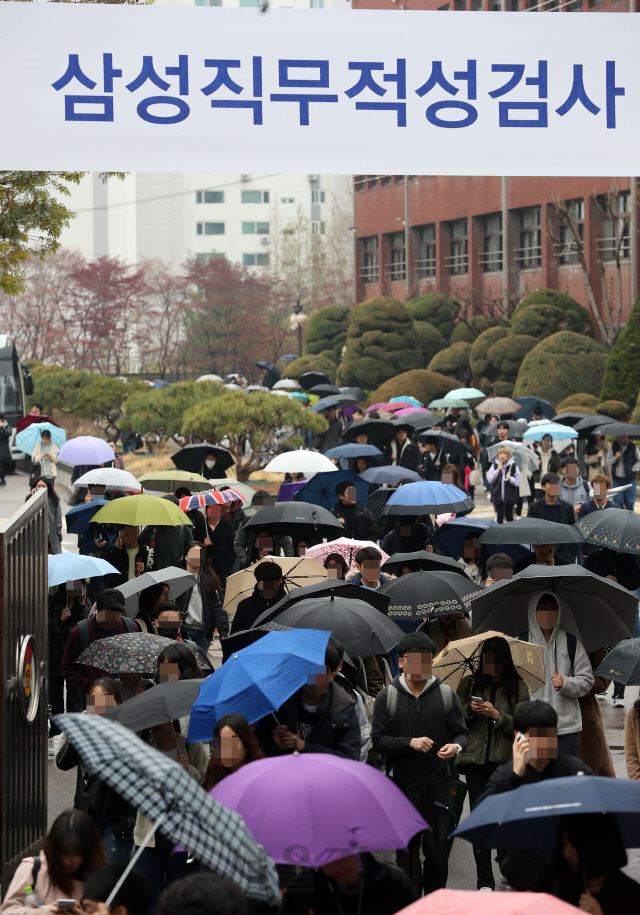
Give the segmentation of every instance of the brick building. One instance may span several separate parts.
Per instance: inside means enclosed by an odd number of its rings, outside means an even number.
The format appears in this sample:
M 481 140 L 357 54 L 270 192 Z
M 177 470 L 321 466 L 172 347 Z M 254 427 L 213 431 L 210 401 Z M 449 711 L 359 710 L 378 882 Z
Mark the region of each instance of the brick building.
M 469 304 L 471 312 L 481 311 L 491 301 L 505 297 L 512 302 L 538 288 L 551 287 L 566 292 L 588 307 L 587 290 L 574 239 L 576 229 L 581 237 L 595 298 L 602 315 L 606 310 L 606 293 L 615 310 L 621 283 L 623 322 L 637 291 L 637 266 L 640 253 L 634 197 L 637 185 L 634 178 L 465 177 L 447 176 L 358 175 L 354 179 L 355 217 L 357 258 L 356 295 L 357 302 L 375 295 L 392 295 L 404 301 L 433 290 L 441 290 Z M 386 0 L 353 0 L 353 8 L 535 11 L 539 0 L 454 0 L 444 5 L 438 0 L 405 0 L 404 4 Z M 584 0 L 549 0 L 543 6 L 546 10 L 630 11 L 629 0 Z M 558 209 L 558 201 L 567 204 L 574 226 Z

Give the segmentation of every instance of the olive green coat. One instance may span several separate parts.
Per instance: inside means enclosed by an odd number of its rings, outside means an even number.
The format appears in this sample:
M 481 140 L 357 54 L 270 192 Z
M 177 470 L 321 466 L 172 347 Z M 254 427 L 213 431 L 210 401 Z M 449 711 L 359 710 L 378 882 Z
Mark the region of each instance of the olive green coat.
M 456 766 L 474 765 L 482 765 L 486 762 L 501 764 L 509 761 L 512 757 L 512 747 L 514 738 L 513 721 L 513 711 L 530 698 L 528 687 L 524 681 L 520 679 L 514 697 L 503 686 L 499 686 L 496 692 L 494 707 L 502 713 L 500 719 L 490 719 L 471 710 L 471 695 L 481 696 L 485 701 L 490 701 L 490 687 L 488 683 L 483 690 L 476 685 L 471 689 L 474 679 L 470 674 L 461 681 L 457 691 L 469 732 L 470 738 L 468 746 L 456 759 Z M 487 757 L 487 743 L 491 733 L 491 745 Z M 514 698 L 516 702 L 512 708 L 510 703 Z M 497 728 L 492 724 L 493 720 L 497 722 Z

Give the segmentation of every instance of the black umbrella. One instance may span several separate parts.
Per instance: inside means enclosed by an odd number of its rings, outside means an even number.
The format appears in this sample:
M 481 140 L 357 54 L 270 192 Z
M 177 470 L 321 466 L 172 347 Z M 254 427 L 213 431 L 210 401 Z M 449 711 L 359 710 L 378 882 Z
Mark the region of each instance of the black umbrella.
M 640 436 L 640 425 L 621 422 L 613 421 L 606 424 L 600 425 L 595 429 L 593 434 L 597 434 L 607 436 L 618 436 L 623 435 L 632 437 L 636 437 Z
M 358 435 L 366 433 L 370 443 L 380 448 L 392 441 L 395 435 L 396 428 L 391 421 L 371 419 L 364 419 L 361 421 L 350 425 L 343 433 L 340 440 L 342 444 L 355 442 Z
M 274 384 L 276 380 L 277 381 L 281 380 L 282 376 L 280 371 L 273 363 L 265 361 L 258 361 L 254 363 L 258 368 L 263 369 L 271 373 L 274 379 Z
M 404 633 L 396 624 L 385 615 L 362 601 L 344 597 L 333 597 L 329 599 L 301 601 L 278 613 L 276 621 L 280 624 L 298 628 L 305 628 L 329 631 L 340 641 L 349 655 L 356 656 L 369 656 L 373 654 L 385 654 L 399 643 Z M 252 629 L 273 619 L 273 607 L 259 616 Z
M 576 423 L 574 427 L 576 431 L 581 433 L 580 437 L 584 438 L 593 433 L 593 430 L 602 426 L 607 426 L 614 423 L 614 419 L 605 415 L 596 414 L 586 416 Z
M 328 510 L 319 506 L 304 502 L 292 502 L 281 502 L 271 506 L 265 506 L 246 522 L 244 529 L 249 530 L 253 529 L 270 531 L 274 533 L 295 536 L 299 533 L 308 535 L 312 530 L 318 538 L 335 539 L 344 533 L 344 528 L 341 522 Z
M 340 393 L 347 394 L 353 397 L 358 404 L 362 403 L 366 398 L 366 393 L 358 386 L 352 386 L 348 387 L 340 388 Z
M 389 618 L 401 620 L 419 620 L 432 616 L 469 612 L 468 600 L 480 593 L 476 584 L 465 575 L 449 571 L 419 571 L 383 584 L 379 590 L 391 598 L 388 612 Z
M 463 812 L 464 802 L 467 792 L 467 784 L 454 775 L 450 775 L 446 765 L 438 760 L 439 772 L 437 777 L 425 778 L 415 782 L 406 790 L 407 795 L 417 809 L 429 824 L 429 829 L 424 833 L 431 850 L 443 886 L 446 882 L 448 861 L 453 842 L 452 833 L 460 821 Z
M 216 458 L 216 467 L 223 471 L 234 465 L 234 458 L 226 449 L 218 445 L 213 445 L 207 442 L 186 445 L 171 458 L 174 464 L 178 469 L 195 473 L 200 473 L 207 454 L 213 453 Z
M 202 680 L 184 680 L 174 683 L 161 683 L 144 691 L 121 705 L 112 712 L 108 712 L 105 716 L 136 732 L 181 718 L 189 715 L 198 695 Z
M 315 404 L 313 408 L 315 413 L 324 408 L 328 408 L 329 406 L 338 405 L 342 408 L 343 407 L 350 406 L 356 403 L 355 399 L 351 395 L 339 393 L 337 394 L 330 394 L 324 397 Z
M 527 431 L 528 423 L 523 420 L 505 420 L 492 424 L 483 428 L 481 434 L 486 437 L 498 436 L 498 425 L 502 426 L 507 425 L 509 428 L 509 438 L 521 436 Z
M 577 525 L 587 543 L 601 547 L 605 547 L 621 553 L 640 554 L 640 516 L 632 512 L 617 508 L 610 508 L 605 511 L 595 511 L 582 518 Z
M 469 454 L 475 457 L 473 448 L 461 440 L 455 435 L 443 431 L 439 432 L 427 431 L 419 434 L 418 439 L 423 442 L 432 443 L 436 444 L 440 452 L 451 456 L 460 457 Z
M 422 571 L 441 571 L 458 573 L 466 576 L 464 571 L 457 561 L 451 557 L 439 555 L 423 550 L 405 553 L 398 552 L 391 555 L 383 565 L 380 570 L 387 574 L 399 575 L 405 566 L 409 566 L 413 572 Z
M 297 354 L 289 353 L 280 357 L 278 361 L 285 363 L 288 363 L 297 360 L 300 356 Z
M 532 565 L 509 580 L 503 580 L 486 589 L 470 603 L 474 634 L 494 630 L 516 637 L 529 629 L 528 608 L 532 595 L 542 590 L 554 592 L 564 603 L 560 626 L 580 639 L 588 653 L 620 640 L 629 638 L 633 632 L 638 602 L 636 597 L 620 585 L 574 564 L 556 567 Z
M 553 422 L 559 424 L 573 427 L 578 422 L 584 418 L 585 414 L 581 412 L 576 412 L 569 410 L 555 416 Z
M 430 428 L 434 425 L 441 423 L 442 419 L 436 414 L 430 411 L 417 411 L 397 418 L 391 421 L 395 427 L 400 426 L 411 426 L 414 432 Z
M 332 578 L 300 588 L 294 588 L 270 609 L 275 614 L 303 600 L 324 599 L 328 597 L 347 597 L 351 599 L 363 601 L 379 611 L 386 614 L 389 606 L 389 598 L 378 591 L 355 586 L 349 581 Z
M 579 543 L 585 539 L 581 532 L 574 526 L 531 517 L 492 526 L 487 528 L 480 538 L 480 542 L 488 544 L 532 544 Z
M 317 384 L 307 390 L 309 394 L 317 395 L 320 399 L 333 395 L 342 393 L 337 386 L 330 384 Z
M 553 420 L 556 414 L 554 408 L 548 400 L 535 396 L 525 396 L 516 398 L 516 402 L 521 403 L 521 408 L 515 414 L 516 419 L 523 419 L 529 421 L 534 419 L 534 410 L 537 406 L 543 410 L 543 418 Z
M 300 385 L 305 391 L 309 391 L 314 385 L 325 384 L 330 385 L 331 383 L 329 378 L 324 373 L 317 371 L 309 371 L 309 372 L 302 373 L 298 379 Z
M 618 643 L 606 656 L 594 672 L 594 675 L 614 680 L 625 685 L 640 685 L 640 638 L 638 639 L 626 639 Z
M 380 489 L 370 492 L 367 501 L 367 507 L 377 521 L 383 516 L 383 512 L 387 501 L 395 491 L 395 489 Z

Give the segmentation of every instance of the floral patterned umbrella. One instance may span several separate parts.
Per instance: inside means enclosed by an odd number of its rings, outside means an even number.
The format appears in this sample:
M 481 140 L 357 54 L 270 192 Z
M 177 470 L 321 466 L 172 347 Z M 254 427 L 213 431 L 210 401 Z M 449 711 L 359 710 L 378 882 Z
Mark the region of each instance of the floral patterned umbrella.
M 306 556 L 313 558 L 318 562 L 323 564 L 327 556 L 333 553 L 338 553 L 345 559 L 351 570 L 356 570 L 355 555 L 358 550 L 365 547 L 373 547 L 381 554 L 381 564 L 385 562 L 389 557 L 378 545 L 368 541 L 359 541 L 346 538 L 339 538 L 339 539 L 307 548 Z
M 141 633 L 127 633 L 97 640 L 90 644 L 78 657 L 75 663 L 81 664 L 113 673 L 142 673 L 155 671 L 159 654 L 166 647 L 175 643 L 172 639 L 153 634 Z M 198 667 L 203 670 L 211 670 L 204 659 L 197 651 L 193 651 L 198 663 Z

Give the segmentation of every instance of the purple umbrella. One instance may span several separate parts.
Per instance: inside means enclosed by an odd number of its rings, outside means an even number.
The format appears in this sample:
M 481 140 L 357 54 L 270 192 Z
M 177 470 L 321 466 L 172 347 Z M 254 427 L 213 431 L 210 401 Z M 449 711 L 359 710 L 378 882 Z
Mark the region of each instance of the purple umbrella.
M 393 781 L 374 768 L 355 761 L 323 753 L 308 753 L 261 759 L 246 765 L 217 784 L 210 793 L 219 802 L 242 815 L 249 830 L 259 844 L 263 845 L 276 863 L 300 864 L 310 867 L 318 867 L 352 853 L 405 847 L 415 834 L 429 827 L 413 805 Z
M 61 448 L 58 456 L 59 460 L 75 465 L 100 465 L 114 460 L 114 452 L 106 441 L 93 436 L 78 436 L 66 442 Z
M 277 499 L 278 502 L 291 502 L 295 493 L 304 486 L 306 485 L 307 481 L 306 479 L 303 480 L 281 485 Z
M 384 408 L 388 407 L 388 402 L 379 402 L 366 408 L 365 414 L 368 414 L 373 411 Z

